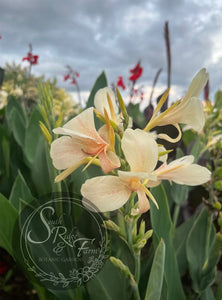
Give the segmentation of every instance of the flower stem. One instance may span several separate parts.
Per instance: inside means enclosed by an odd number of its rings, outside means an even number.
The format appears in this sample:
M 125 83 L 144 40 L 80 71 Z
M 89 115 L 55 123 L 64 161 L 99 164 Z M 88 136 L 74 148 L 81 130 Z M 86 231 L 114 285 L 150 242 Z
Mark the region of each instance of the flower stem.
M 140 276 L 140 265 L 141 267 L 140 258 L 140 251 L 139 253 L 135 255 L 135 260 L 136 264 L 135 269 L 135 279 L 137 283 L 138 284 L 139 284 Z

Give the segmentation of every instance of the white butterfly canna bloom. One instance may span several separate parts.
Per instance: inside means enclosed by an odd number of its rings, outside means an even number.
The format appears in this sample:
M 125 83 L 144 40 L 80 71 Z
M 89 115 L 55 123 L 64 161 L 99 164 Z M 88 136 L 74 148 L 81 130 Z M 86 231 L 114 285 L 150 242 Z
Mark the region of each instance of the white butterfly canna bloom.
M 199 131 L 203 128 L 205 121 L 202 101 L 198 97 L 204 88 L 208 80 L 209 76 L 204 67 L 196 75 L 193 79 L 184 98 L 178 101 L 170 107 L 164 112 L 157 116 L 155 114 L 147 125 L 145 129 L 147 131 L 156 126 L 161 126 L 171 124 L 173 125 L 178 124 L 184 124 L 188 125 L 195 130 Z
M 158 204 L 147 187 L 158 185 L 161 181 L 165 179 L 174 181 L 180 184 L 197 185 L 207 182 L 210 178 L 210 172 L 204 167 L 193 164 L 193 156 L 186 156 L 174 161 L 167 166 L 164 162 L 161 167 L 155 170 L 157 164 L 159 151 L 158 146 L 153 135 L 139 129 L 133 130 L 128 128 L 124 133 L 121 146 L 126 159 L 130 167 L 130 171 L 118 171 L 118 176 L 104 176 L 88 179 L 82 186 L 81 190 L 82 196 L 96 206 L 100 212 L 112 211 L 122 207 L 128 200 L 132 192 L 136 192 L 138 196 L 138 211 L 132 211 L 132 214 L 140 214 L 146 212 L 150 207 L 148 198 L 152 200 L 158 209 Z
M 163 163 L 159 168 L 155 170 L 155 173 L 157 177 L 157 181 L 156 182 L 150 181 L 148 184 L 149 187 L 154 186 L 158 186 L 156 185 L 160 184 L 161 180 L 167 180 L 172 181 L 178 184 L 183 184 L 187 185 L 192 186 L 200 185 L 210 180 L 211 174 L 211 172 L 206 168 L 197 164 L 193 164 L 194 158 L 192 155 L 188 155 L 180 158 L 173 161 L 169 164 Z
M 94 124 L 93 108 L 88 108 L 77 116 L 61 127 L 56 128 L 52 131 L 57 134 L 62 134 L 63 136 L 55 140 L 51 145 L 50 154 L 56 169 L 61 170 L 67 169 L 58 176 L 55 181 L 59 181 L 63 179 L 71 173 L 82 164 L 87 162 L 92 163 L 98 156 L 99 162 L 104 172 L 106 173 L 120 166 L 120 162 L 115 152 L 114 146 L 115 142 L 115 138 L 113 130 L 108 122 L 97 131 Z M 89 157 L 89 160 L 84 160 Z
M 156 180 L 156 177 L 153 171 L 156 166 L 158 159 L 158 146 L 152 134 L 147 133 L 139 129 L 133 130 L 128 128 L 124 133 L 121 144 L 125 157 L 130 167 L 130 171 L 118 171 L 118 176 L 106 176 L 96 177 L 89 179 L 82 185 L 81 192 L 84 198 L 89 201 L 97 207 L 99 211 L 103 212 L 116 210 L 124 205 L 128 200 L 132 192 L 136 192 L 138 196 L 139 208 L 139 212 L 142 213 L 148 210 L 150 206 L 147 197 L 151 199 L 156 205 L 158 207 L 156 201 L 150 192 L 146 187 L 144 183 L 147 180 Z

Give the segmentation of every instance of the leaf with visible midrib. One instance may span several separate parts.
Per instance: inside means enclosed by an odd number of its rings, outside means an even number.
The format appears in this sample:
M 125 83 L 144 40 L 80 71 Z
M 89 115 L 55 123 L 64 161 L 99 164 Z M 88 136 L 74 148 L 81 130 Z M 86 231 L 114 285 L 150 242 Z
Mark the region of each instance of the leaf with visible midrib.
M 146 293 L 145 300 L 154 300 L 152 299 L 159 300 L 161 296 L 164 274 L 165 256 L 165 245 L 163 239 L 161 239 L 155 253 L 151 270 L 147 287 Z

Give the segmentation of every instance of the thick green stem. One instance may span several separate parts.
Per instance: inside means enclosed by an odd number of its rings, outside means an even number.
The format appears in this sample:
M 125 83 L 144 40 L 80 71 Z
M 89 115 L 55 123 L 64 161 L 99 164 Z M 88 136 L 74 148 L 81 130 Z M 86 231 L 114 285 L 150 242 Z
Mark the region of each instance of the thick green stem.
M 135 300 L 141 300 L 141 298 L 139 292 L 138 285 L 137 285 L 133 287 L 134 296 Z
M 135 269 L 135 279 L 137 283 L 138 284 L 139 284 L 140 276 L 140 268 L 141 264 L 140 259 L 140 254 L 141 253 L 135 255 L 135 264 L 136 262 Z

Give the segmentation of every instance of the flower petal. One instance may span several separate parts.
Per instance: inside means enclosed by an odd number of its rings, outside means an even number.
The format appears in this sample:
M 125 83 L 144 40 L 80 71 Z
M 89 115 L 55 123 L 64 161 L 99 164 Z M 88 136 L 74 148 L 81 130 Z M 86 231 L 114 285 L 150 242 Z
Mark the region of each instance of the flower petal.
M 98 210 L 102 212 L 111 211 L 115 210 L 123 206 L 127 201 L 131 193 L 131 192 L 127 186 L 119 177 L 113 176 L 104 176 L 96 177 L 89 179 L 83 184 L 81 189 L 81 193 L 85 199 L 89 201 L 98 208 Z
M 75 164 L 79 161 L 88 156 L 88 155 L 81 150 L 81 145 L 76 143 L 74 139 L 70 137 L 66 136 L 64 136 L 59 138 L 52 142 L 50 151 L 50 155 L 53 161 L 53 165 L 54 165 L 56 169 L 61 170 L 65 169 Z
M 144 180 L 148 179 L 151 180 L 155 180 L 153 181 L 157 180 L 157 176 L 156 176 L 155 172 L 151 173 L 145 172 L 136 172 L 122 171 L 118 171 L 118 174 L 121 179 L 127 181 L 130 179 L 134 178 L 138 178 L 140 180 Z
M 166 179 L 167 180 L 171 180 L 175 182 L 175 183 L 182 184 L 190 185 L 191 186 L 200 185 L 210 180 L 211 173 L 207 168 L 200 166 L 196 164 L 192 164 L 194 158 L 191 154 L 190 156 L 186 156 L 174 161 L 167 166 L 161 166 L 157 171 L 156 169 L 157 178 L 160 180 Z
M 198 97 L 204 88 L 207 82 L 209 77 L 208 73 L 206 73 L 206 69 L 204 68 L 202 68 L 195 76 L 192 81 L 184 98 L 185 102 L 188 98 L 193 97 Z
M 83 138 L 93 139 L 97 141 L 98 142 L 104 142 L 96 130 L 94 122 L 93 108 L 92 107 L 85 110 L 77 116 L 76 117 L 72 119 L 61 128 L 62 127 L 56 128 L 52 131 L 57 134 L 64 134 L 78 137 Z
M 128 128 L 124 133 L 122 140 L 121 146 L 125 156 L 130 166 L 131 171 L 138 172 L 148 172 L 148 173 L 153 171 L 157 163 L 158 159 L 158 146 L 152 134 L 147 133 L 144 131 L 139 129 L 133 130 Z
M 150 209 L 150 204 L 148 199 L 145 193 L 142 189 L 138 189 L 137 192 L 138 195 L 139 213 L 140 214 L 144 213 Z
M 115 99 L 115 95 L 111 88 L 107 87 L 106 87 L 97 91 L 97 92 L 94 99 L 94 105 L 97 110 L 102 114 L 104 114 L 104 107 L 108 113 L 109 119 L 113 120 L 112 119 L 111 113 L 107 98 L 107 93 L 109 94 L 114 110 L 114 111 L 117 116 L 118 112 L 118 107 Z
M 190 125 L 194 130 L 199 131 L 203 128 L 205 121 L 205 119 L 203 109 L 203 105 L 200 99 L 196 98 L 197 97 L 192 97 L 186 101 L 182 100 L 183 101 L 179 104 L 168 113 L 161 118 L 158 122 L 158 126 L 161 126 L 169 124 L 175 124 L 177 123 Z
M 114 152 L 110 151 L 106 151 L 104 150 L 98 155 L 102 169 L 103 169 L 104 173 L 107 173 L 119 167 L 120 167 L 120 162 L 118 157 Z

